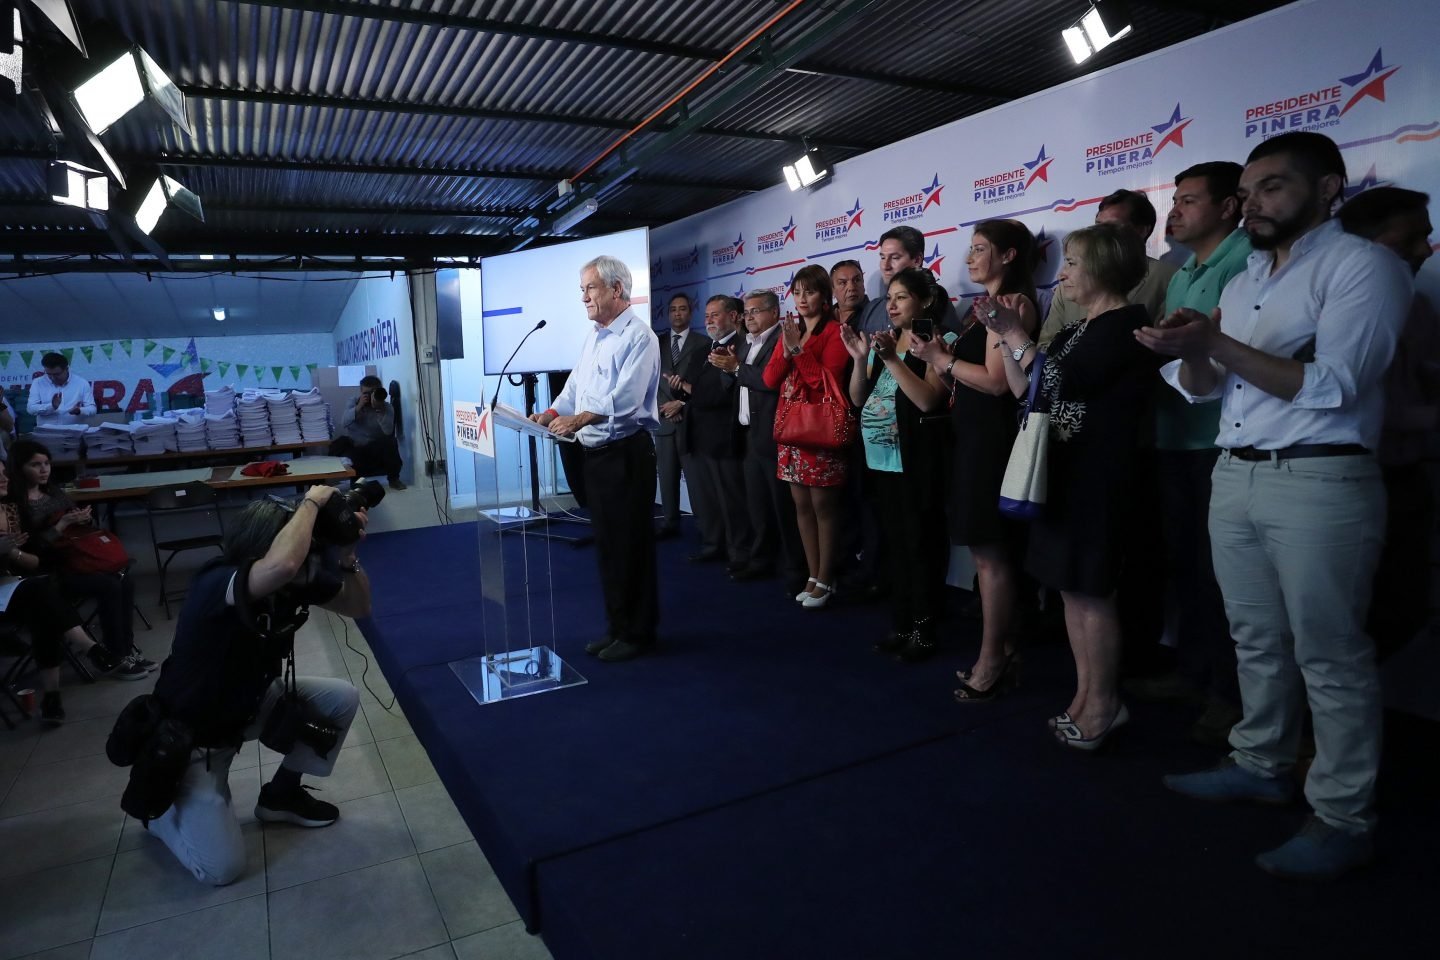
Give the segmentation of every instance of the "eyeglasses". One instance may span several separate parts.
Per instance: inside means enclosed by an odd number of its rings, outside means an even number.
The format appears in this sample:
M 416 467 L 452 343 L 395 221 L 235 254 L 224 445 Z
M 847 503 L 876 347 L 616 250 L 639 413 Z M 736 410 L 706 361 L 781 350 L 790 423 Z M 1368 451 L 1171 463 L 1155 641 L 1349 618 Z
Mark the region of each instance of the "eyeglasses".
M 776 310 L 772 308 L 749 308 L 743 311 L 743 316 L 747 317 L 758 316 L 776 312 Z

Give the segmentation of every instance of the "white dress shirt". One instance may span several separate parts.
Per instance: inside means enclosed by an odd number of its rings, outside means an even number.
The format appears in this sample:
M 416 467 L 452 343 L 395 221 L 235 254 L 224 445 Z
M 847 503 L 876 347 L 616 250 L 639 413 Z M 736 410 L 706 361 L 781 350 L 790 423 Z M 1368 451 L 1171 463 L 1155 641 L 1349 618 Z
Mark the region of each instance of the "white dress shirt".
M 1413 296 L 1412 279 L 1399 258 L 1366 240 L 1344 233 L 1337 220 L 1330 220 L 1296 240 L 1286 265 L 1272 274 L 1273 252 L 1258 250 L 1249 256 L 1246 270 L 1232 279 L 1220 297 L 1222 331 L 1235 340 L 1271 355 L 1304 360 L 1303 386 L 1292 400 L 1283 400 L 1260 389 L 1211 360 L 1221 379 L 1216 389 L 1203 396 L 1191 394 L 1180 383 L 1181 360 L 1163 366 L 1161 375 L 1190 402 L 1222 399 L 1218 447 L 1253 447 L 1269 451 L 1299 444 L 1360 444 L 1373 451 L 1378 446 L 1384 410 L 1383 381 Z
M 27 408 L 29 413 L 35 416 L 39 426 L 80 423 L 84 417 L 94 415 L 97 411 L 92 388 L 88 381 L 72 372 L 63 388 L 55 386 L 48 376 L 43 375 L 32 381 Z M 52 406 L 52 398 L 58 394 L 61 401 L 57 407 Z M 81 412 L 77 415 L 69 413 L 79 403 Z
M 596 323 L 586 337 L 579 359 L 566 384 L 551 406 L 557 414 L 567 416 L 583 412 L 595 413 L 605 418 L 600 422 L 582 427 L 575 436 L 585 447 L 596 447 L 622 439 L 641 430 L 653 431 L 659 426 L 657 395 L 660 367 L 659 343 L 650 328 L 628 307 L 606 327 Z
M 769 340 L 779 328 L 778 323 L 757 335 L 746 334 L 746 338 L 749 348 L 743 363 L 753 365 L 757 357 Z M 738 420 L 740 424 L 748 426 L 750 422 L 749 389 L 741 384 L 739 388 L 739 407 Z

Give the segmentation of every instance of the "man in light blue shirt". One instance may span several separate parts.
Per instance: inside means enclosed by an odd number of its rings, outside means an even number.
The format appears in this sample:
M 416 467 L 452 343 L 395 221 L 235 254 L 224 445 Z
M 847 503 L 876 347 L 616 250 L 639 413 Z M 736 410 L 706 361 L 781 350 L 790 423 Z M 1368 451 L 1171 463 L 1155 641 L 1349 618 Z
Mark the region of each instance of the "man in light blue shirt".
M 659 344 L 650 327 L 630 309 L 632 279 L 630 269 L 617 258 L 601 255 L 581 269 L 581 297 L 592 325 L 574 370 L 550 408 L 531 417 L 558 435 L 579 440 L 578 476 L 569 477 L 578 500 L 590 510 L 606 608 L 608 633 L 585 646 L 586 652 L 612 662 L 632 659 L 653 648 L 658 615 L 653 506 L 657 477 L 653 432 L 659 425 L 657 400 L 660 365 Z
M 1141 343 L 1176 359 L 1161 373 L 1190 402 L 1220 399 L 1219 458 L 1213 476 L 1209 530 L 1215 569 L 1236 647 L 1243 716 L 1230 732 L 1231 757 L 1214 770 L 1165 778 L 1170 789 L 1198 799 L 1288 803 L 1306 702 L 1312 712 L 1316 755 L 1305 781 L 1305 795 L 1315 814 L 1295 838 L 1256 859 L 1262 870 L 1289 878 L 1324 881 L 1363 865 L 1373 857 L 1374 797 L 1381 742 L 1381 699 L 1373 644 L 1365 632 L 1365 617 L 1384 533 L 1384 492 L 1375 455 L 1385 403 L 1382 382 L 1410 305 L 1413 287 L 1407 270 L 1390 252 L 1344 232 L 1330 214 L 1345 185 L 1345 163 L 1336 144 L 1321 134 L 1294 131 L 1263 142 L 1251 152 L 1239 186 L 1245 225 L 1255 250 L 1244 271 L 1227 284 L 1213 316 L 1182 309 L 1160 326 L 1136 331 Z

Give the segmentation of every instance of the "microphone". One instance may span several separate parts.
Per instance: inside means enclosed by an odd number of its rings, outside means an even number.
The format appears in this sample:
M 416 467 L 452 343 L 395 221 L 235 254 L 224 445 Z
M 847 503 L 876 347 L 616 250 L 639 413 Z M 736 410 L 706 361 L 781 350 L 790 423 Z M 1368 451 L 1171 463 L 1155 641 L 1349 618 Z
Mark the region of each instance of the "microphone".
M 490 407 L 492 412 L 498 400 L 498 394 L 505 381 L 508 367 L 530 336 L 537 331 L 546 326 L 546 320 L 541 319 L 521 340 L 502 368 L 499 381 L 492 396 Z

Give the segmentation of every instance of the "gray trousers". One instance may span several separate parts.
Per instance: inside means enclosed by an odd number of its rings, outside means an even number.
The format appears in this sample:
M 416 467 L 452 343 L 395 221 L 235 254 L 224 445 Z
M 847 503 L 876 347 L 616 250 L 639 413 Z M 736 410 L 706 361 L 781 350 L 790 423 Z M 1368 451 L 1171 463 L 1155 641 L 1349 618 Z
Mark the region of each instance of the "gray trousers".
M 694 468 L 686 473 L 704 550 L 723 550 L 731 563 L 743 564 L 749 561 L 754 538 L 745 497 L 743 462 L 740 458 L 723 458 L 695 455 L 687 459 L 693 463 Z
M 680 496 L 680 484 L 682 469 L 682 461 L 678 443 L 678 432 L 673 431 L 667 434 L 657 433 L 655 436 L 658 482 L 663 519 L 663 526 L 670 529 L 678 529 L 681 515 Z
M 148 825 L 149 832 L 164 842 L 181 863 L 201 882 L 221 887 L 238 879 L 245 869 L 245 847 L 239 824 L 232 811 L 228 777 L 236 749 L 208 750 L 195 749 L 172 807 Z M 298 743 L 282 760 L 281 767 L 304 774 L 325 777 L 332 771 L 359 704 L 358 693 L 351 683 L 339 679 L 301 677 L 296 680 L 297 691 L 309 714 L 325 718 L 328 723 L 340 729 L 339 739 L 327 757 L 320 757 L 307 746 Z M 266 719 L 283 691 L 283 682 L 277 679 L 265 693 L 256 721 L 243 732 L 245 741 L 256 740 Z
M 1317 753 L 1305 785 L 1305 795 L 1317 816 L 1332 826 L 1352 833 L 1368 831 L 1375 825 L 1373 802 L 1381 739 L 1381 701 L 1374 647 L 1364 625 L 1385 527 L 1385 497 L 1379 468 L 1371 455 L 1251 462 L 1222 453 L 1213 473 L 1209 526 L 1215 570 L 1236 648 L 1243 717 L 1231 732 L 1232 757 L 1242 768 L 1265 777 L 1285 776 L 1295 763 L 1306 701 L 1312 714 Z

